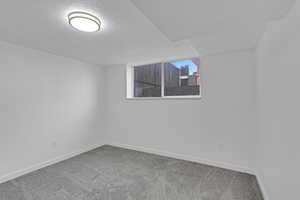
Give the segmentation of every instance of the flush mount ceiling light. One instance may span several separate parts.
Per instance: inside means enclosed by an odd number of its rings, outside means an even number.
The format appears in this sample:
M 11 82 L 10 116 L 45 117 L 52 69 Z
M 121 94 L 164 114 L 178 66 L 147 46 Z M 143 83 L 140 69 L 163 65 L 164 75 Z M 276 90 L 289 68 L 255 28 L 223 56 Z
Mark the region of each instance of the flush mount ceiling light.
M 80 11 L 75 11 L 77 12 L 71 12 L 68 16 L 69 24 L 76 29 L 85 32 L 96 32 L 100 30 L 101 25 L 101 21 L 95 16 L 89 13 L 84 12 Z

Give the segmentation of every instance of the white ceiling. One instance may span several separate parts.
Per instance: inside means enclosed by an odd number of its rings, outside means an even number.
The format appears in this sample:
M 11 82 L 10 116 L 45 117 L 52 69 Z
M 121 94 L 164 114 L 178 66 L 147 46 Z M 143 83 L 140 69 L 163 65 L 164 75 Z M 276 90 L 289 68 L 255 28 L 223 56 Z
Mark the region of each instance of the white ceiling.
M 286 13 L 294 0 L 171 0 L 68 0 L 28 0 L 24 1 L 16 0 L 2 0 L 0 10 L 0 40 L 76 59 L 95 64 L 115 64 L 181 57 L 195 56 L 199 53 L 212 53 L 222 51 L 250 48 L 255 47 L 257 41 L 261 35 L 267 22 L 272 19 L 276 19 Z M 69 26 L 66 19 L 66 15 L 73 10 L 80 10 L 89 11 L 101 18 L 104 24 L 101 32 L 91 34 L 78 32 Z
M 195 48 L 200 49 L 206 53 L 212 53 L 221 51 L 241 49 L 255 47 L 257 42 L 264 30 L 266 23 L 270 20 L 280 17 L 285 14 L 294 0 L 188 0 L 184 1 L 180 0 L 131 0 L 144 14 L 152 23 L 156 25 L 163 34 L 172 41 L 177 41 L 185 39 L 189 39 Z

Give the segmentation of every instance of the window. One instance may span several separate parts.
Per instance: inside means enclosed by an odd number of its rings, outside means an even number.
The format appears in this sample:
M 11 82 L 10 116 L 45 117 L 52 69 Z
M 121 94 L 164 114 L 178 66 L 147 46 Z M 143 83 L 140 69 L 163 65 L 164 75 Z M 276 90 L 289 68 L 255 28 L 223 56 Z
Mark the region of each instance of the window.
M 193 58 L 191 59 L 187 59 L 175 61 L 156 63 L 152 64 L 128 66 L 127 73 L 127 98 L 153 98 L 192 97 L 201 97 L 200 72 L 200 58 Z
M 161 64 L 159 63 L 157 64 L 153 64 L 145 65 L 137 67 L 134 67 L 134 97 L 161 97 Z

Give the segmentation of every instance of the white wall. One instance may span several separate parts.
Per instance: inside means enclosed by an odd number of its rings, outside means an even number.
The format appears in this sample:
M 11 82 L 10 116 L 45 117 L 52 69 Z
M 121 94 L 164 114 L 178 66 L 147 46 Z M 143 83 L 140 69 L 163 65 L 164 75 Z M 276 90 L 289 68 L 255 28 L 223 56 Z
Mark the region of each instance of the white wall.
M 103 104 L 103 75 L 101 67 L 82 63 L 77 61 L 11 45 L 4 43 L 0 43 L 0 159 L 0 182 L 19 174 L 22 174 L 23 170 L 71 153 L 97 146 L 104 143 L 104 134 L 102 130 Z
M 258 68 L 257 72 L 258 78 L 258 99 L 260 124 L 259 129 L 259 141 L 257 166 L 260 179 L 265 189 L 265 193 L 270 200 L 294 199 L 299 199 L 299 190 L 300 186 L 299 179 L 300 175 L 299 171 L 300 167 L 300 103 L 300 13 L 300 3 L 298 1 L 288 17 L 282 20 L 271 23 L 267 28 L 265 33 L 259 45 L 257 53 L 258 57 Z
M 255 76 L 256 72 L 255 63 L 255 53 L 253 49 L 248 51 L 236 52 L 207 56 L 202 59 L 201 67 L 203 86 L 203 98 L 199 100 L 125 100 L 125 89 L 126 85 L 125 76 L 125 66 L 108 66 L 105 70 L 105 80 L 106 86 L 105 95 L 105 99 L 107 122 L 107 131 L 111 138 L 110 139 L 112 143 L 152 149 L 184 155 L 198 159 L 212 161 L 225 167 L 232 167 L 236 169 L 245 170 L 252 169 L 253 157 L 253 146 L 256 134 L 256 126 L 254 119 L 256 109 L 255 94 L 256 84 Z

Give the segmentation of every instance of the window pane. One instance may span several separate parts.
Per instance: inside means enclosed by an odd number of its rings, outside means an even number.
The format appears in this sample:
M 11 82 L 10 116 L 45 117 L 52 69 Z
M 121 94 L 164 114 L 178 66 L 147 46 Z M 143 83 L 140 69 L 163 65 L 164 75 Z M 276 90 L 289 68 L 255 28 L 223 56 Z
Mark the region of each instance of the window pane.
M 134 67 L 134 97 L 161 97 L 161 65 L 162 64 L 158 63 L 156 64 L 152 64 Z
M 164 64 L 164 75 L 165 89 L 164 87 L 165 96 L 175 96 L 196 95 L 200 95 L 200 74 L 199 70 L 200 64 L 200 60 L 197 58 L 193 59 L 189 59 L 173 62 L 169 62 Z

